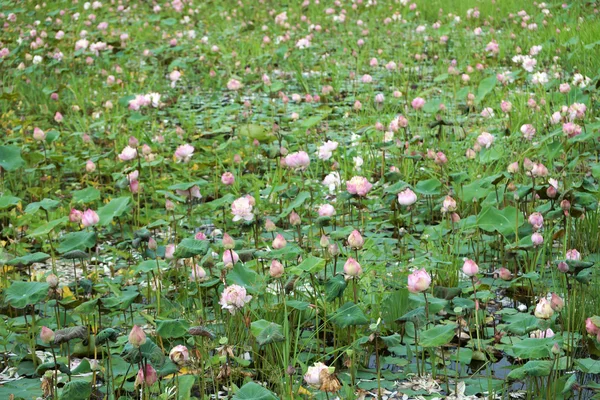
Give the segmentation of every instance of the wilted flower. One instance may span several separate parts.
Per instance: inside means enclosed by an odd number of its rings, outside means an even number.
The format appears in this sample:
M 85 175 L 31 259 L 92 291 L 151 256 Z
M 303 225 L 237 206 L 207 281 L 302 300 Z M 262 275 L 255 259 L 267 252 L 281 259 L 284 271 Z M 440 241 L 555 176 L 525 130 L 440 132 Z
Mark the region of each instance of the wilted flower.
M 182 345 L 177 345 L 171 349 L 170 354 L 169 352 L 169 357 L 174 364 L 179 365 L 183 365 L 188 362 L 189 358 L 189 352 L 186 346 Z
M 534 313 L 537 318 L 543 319 L 547 319 L 551 318 L 554 313 L 554 311 L 551 306 L 547 299 L 543 298 L 541 298 L 535 308 L 535 309 Z
M 457 205 L 455 200 L 450 196 L 446 196 L 443 202 L 441 210 L 442 213 L 451 212 L 456 210 Z
M 221 296 L 220 303 L 223 309 L 227 309 L 233 315 L 237 309 L 240 309 L 252 299 L 252 296 L 247 295 L 245 288 L 241 286 L 233 284 L 225 288 Z
M 328 370 L 328 367 L 324 364 L 320 362 L 316 362 L 313 366 L 309 367 L 304 377 L 305 382 L 310 386 L 314 388 L 320 388 L 322 383 L 321 378 L 321 371 Z

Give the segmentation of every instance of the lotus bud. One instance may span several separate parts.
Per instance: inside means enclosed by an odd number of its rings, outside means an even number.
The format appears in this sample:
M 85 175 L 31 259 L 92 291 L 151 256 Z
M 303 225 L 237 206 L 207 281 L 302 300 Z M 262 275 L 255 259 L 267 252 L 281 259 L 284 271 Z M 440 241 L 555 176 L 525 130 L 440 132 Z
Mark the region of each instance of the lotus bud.
M 58 287 L 59 283 L 59 281 L 58 277 L 54 274 L 50 274 L 46 277 L 46 281 L 50 287 L 50 288 L 54 289 Z
M 165 259 L 169 260 L 172 259 L 173 259 L 175 250 L 175 245 L 173 244 L 168 244 L 165 248 Z
M 350 246 L 354 249 L 360 249 L 362 248 L 364 244 L 364 240 L 359 231 L 357 230 L 353 230 L 349 236 L 348 238 L 348 242 Z
M 55 333 L 50 329 L 44 326 L 43 326 L 40 333 L 40 338 L 44 344 L 49 344 L 53 342 L 55 338 Z
M 226 233 L 225 233 L 222 240 L 222 244 L 224 248 L 224 249 L 228 250 L 236 248 L 235 247 L 235 242 L 231 237 L 231 236 Z
M 344 265 L 344 274 L 348 277 L 357 277 L 362 273 L 362 269 L 359 263 L 354 259 L 350 257 L 348 259 Z
M 569 267 L 567 263 L 563 261 L 562 261 L 557 265 L 557 269 L 561 272 L 566 273 L 569 271 Z
M 297 226 L 301 224 L 301 220 L 299 215 L 296 212 L 293 211 L 291 214 L 290 212 L 289 221 L 292 226 Z
M 154 238 L 150 237 L 148 240 L 148 249 L 153 250 L 153 251 L 157 249 L 158 246 L 156 240 Z
M 555 293 L 552 293 L 550 302 L 551 306 L 554 311 L 559 312 L 563 309 L 564 305 L 564 300 L 559 296 Z
M 96 166 L 94 162 L 92 160 L 88 160 L 86 163 L 86 172 L 91 173 L 95 171 L 96 170 Z
M 329 254 L 333 257 L 334 257 L 340 254 L 339 246 L 335 243 L 333 243 L 329 245 L 328 250 Z
M 284 273 L 284 268 L 282 264 L 277 260 L 272 260 L 269 271 L 271 277 L 276 278 L 277 278 L 281 277 Z
M 320 245 L 322 248 L 326 248 L 328 247 L 330 243 L 329 239 L 326 235 L 322 235 L 320 241 Z
M 130 332 L 129 335 L 128 339 L 130 344 L 135 347 L 139 347 L 145 343 L 146 341 L 146 335 L 142 328 L 141 328 L 137 325 L 135 325 Z
M 474 261 L 470 259 L 466 259 L 463 265 L 462 269 L 465 274 L 470 277 L 474 276 L 478 273 L 479 269 L 478 265 Z
M 152 386 L 158 379 L 156 371 L 149 362 L 144 368 L 139 370 L 135 382 L 135 387 L 145 384 L 147 386 Z
M 277 228 L 276 226 L 271 219 L 267 218 L 265 222 L 265 230 L 268 232 L 274 232 Z
M 501 267 L 498 271 L 498 275 L 500 278 L 501 279 L 505 281 L 509 281 L 512 280 L 512 276 L 513 278 L 511 271 L 504 267 Z
M 277 235 L 273 241 L 272 246 L 276 250 L 284 248 L 286 246 L 287 242 L 284 237 L 280 234 L 277 234 Z

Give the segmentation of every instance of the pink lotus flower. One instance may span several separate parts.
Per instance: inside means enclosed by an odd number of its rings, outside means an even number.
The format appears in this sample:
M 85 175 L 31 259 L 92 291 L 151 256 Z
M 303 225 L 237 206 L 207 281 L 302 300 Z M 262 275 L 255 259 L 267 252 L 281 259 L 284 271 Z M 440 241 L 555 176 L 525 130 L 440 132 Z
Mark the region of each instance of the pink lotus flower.
M 462 269 L 464 274 L 470 277 L 472 277 L 476 275 L 479 271 L 479 269 L 478 265 L 474 261 L 470 259 L 466 259 L 464 262 Z
M 555 336 L 555 335 L 554 331 L 550 328 L 549 327 L 546 331 L 538 330 L 532 331 L 530 334 L 530 338 L 542 339 L 543 338 L 550 338 Z
M 409 188 L 408 188 L 397 194 L 398 202 L 401 206 L 410 206 L 413 204 L 417 201 L 417 197 L 415 193 Z
M 581 134 L 582 130 L 581 126 L 577 125 L 572 122 L 568 122 L 564 124 L 563 125 L 562 129 L 564 134 L 570 138 L 577 136 Z
M 585 324 L 587 333 L 591 335 L 597 335 L 600 331 L 600 327 L 596 326 L 593 321 L 592 318 L 587 318 Z
M 304 169 L 310 165 L 310 159 L 308 155 L 305 151 L 300 151 L 298 152 L 288 154 L 285 158 L 285 165 L 290 168 L 299 169 Z
M 569 260 L 577 260 L 575 261 L 581 260 L 581 255 L 579 251 L 575 249 L 568 249 L 566 253 L 566 259 Z
M 137 325 L 135 325 L 130 332 L 128 338 L 129 343 L 133 346 L 135 347 L 139 347 L 144 344 L 146 343 L 146 335 L 142 328 Z
M 240 89 L 241 89 L 242 85 L 238 80 L 234 79 L 230 79 L 227 84 L 227 87 L 229 90 L 236 91 Z
M 252 206 L 249 199 L 246 197 L 242 197 L 235 200 L 232 204 L 231 209 L 234 216 L 232 221 L 236 222 L 241 220 L 250 221 L 254 218 L 252 211 Z
M 483 132 L 482 134 L 477 137 L 477 144 L 482 147 L 489 148 L 493 144 L 494 140 L 494 136 L 487 132 Z
M 129 146 L 126 146 L 119 155 L 118 158 L 122 161 L 129 161 L 135 159 L 137 156 L 137 149 L 133 148 Z
M 320 217 L 331 217 L 335 215 L 336 213 L 335 209 L 332 205 L 328 204 L 322 204 L 318 209 L 318 213 Z
M 194 152 L 194 147 L 188 144 L 185 144 L 178 147 L 175 152 L 174 155 L 178 162 L 182 162 L 185 163 L 189 162 Z
M 346 182 L 346 186 L 347 190 L 350 194 L 357 195 L 363 197 L 371 190 L 372 186 L 365 177 L 359 176 L 354 176 L 350 181 Z
M 223 309 L 227 309 L 231 314 L 235 314 L 236 310 L 243 308 L 252 298 L 252 296 L 248 295 L 245 288 L 241 286 L 235 284 L 225 288 L 221 296 L 220 303 Z
M 423 98 L 419 97 L 416 98 L 411 101 L 411 106 L 414 108 L 412 109 L 418 110 L 422 109 L 426 102 Z
M 412 293 L 419 293 L 427 290 L 431 283 L 431 277 L 425 269 L 420 269 L 415 271 L 408 276 L 408 290 Z
M 332 152 L 336 150 L 338 146 L 338 142 L 332 141 L 329 140 L 319 147 L 318 154 L 318 158 L 322 160 L 327 160 L 331 158 L 332 154 Z
M 81 223 L 82 223 L 84 227 L 89 227 L 95 225 L 99 222 L 99 217 L 97 213 L 91 209 L 87 209 L 82 215 L 81 219 Z
M 532 139 L 536 132 L 536 129 L 530 124 L 523 124 L 520 129 L 525 139 L 529 140 L 533 140 Z
M 176 189 L 176 193 L 180 196 L 184 196 L 190 199 L 195 198 L 202 198 L 199 187 L 196 184 L 189 189 L 185 190 L 180 189 Z
M 169 357 L 173 363 L 180 366 L 183 365 L 189 361 L 189 352 L 186 346 L 182 345 L 176 345 L 178 346 L 173 347 L 169 353 Z
M 225 185 L 230 186 L 234 184 L 235 180 L 234 174 L 230 172 L 226 172 L 222 175 L 221 180 L 221 182 Z

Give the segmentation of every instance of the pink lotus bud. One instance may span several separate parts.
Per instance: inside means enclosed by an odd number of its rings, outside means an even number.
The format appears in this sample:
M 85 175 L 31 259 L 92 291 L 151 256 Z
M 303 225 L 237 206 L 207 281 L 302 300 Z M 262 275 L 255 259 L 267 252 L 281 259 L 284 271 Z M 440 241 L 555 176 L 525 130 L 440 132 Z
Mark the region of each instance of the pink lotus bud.
M 231 267 L 236 264 L 239 260 L 239 256 L 238 255 L 235 251 L 231 250 L 226 250 L 223 254 L 222 260 L 225 266 L 230 267 Z
M 130 136 L 128 140 L 128 145 L 133 148 L 136 148 L 139 144 L 139 143 L 138 139 L 133 136 Z
M 569 267 L 567 263 L 563 261 L 562 261 L 557 265 L 557 269 L 561 272 L 566 273 L 569 271 Z
M 509 281 L 512 280 L 512 276 L 513 278 L 511 271 L 504 267 L 501 267 L 498 271 L 498 275 L 500 278 L 501 279 L 505 281 Z
M 408 276 L 408 290 L 412 293 L 419 293 L 427 290 L 431 283 L 431 276 L 427 273 L 425 269 L 420 269 L 415 271 Z
M 416 110 L 418 110 L 422 109 L 426 102 L 423 98 L 419 97 L 413 99 L 411 103 L 412 108 Z
M 566 211 L 570 210 L 571 206 L 570 201 L 566 199 L 563 199 L 560 204 L 560 206 L 563 211 Z
M 585 324 L 587 333 L 591 335 L 596 335 L 600 332 L 600 328 L 594 324 L 592 318 L 587 318 Z
M 344 274 L 348 277 L 357 277 L 362 273 L 362 269 L 359 263 L 354 259 L 350 257 L 346 262 L 344 265 Z
M 541 298 L 535 308 L 534 315 L 538 318 L 543 319 L 547 319 L 551 318 L 554 313 L 554 311 L 551 306 L 547 299 L 543 298 Z
M 169 211 L 170 211 L 174 210 L 175 206 L 173 202 L 171 200 L 167 199 L 165 205 L 165 209 Z
M 463 265 L 462 269 L 465 274 L 470 277 L 474 276 L 478 273 L 479 269 L 478 265 L 474 261 L 470 259 L 466 259 Z
M 148 240 L 148 249 L 152 250 L 156 250 L 158 246 L 156 240 L 154 238 L 150 237 Z
M 46 277 L 46 281 L 50 287 L 50 288 L 54 288 L 53 289 L 58 287 L 59 281 L 58 277 L 54 274 L 50 274 Z
M 364 240 L 359 231 L 357 230 L 353 230 L 349 236 L 347 240 L 351 248 L 356 249 L 360 249 L 362 248 L 364 244 Z
M 200 282 L 206 280 L 207 276 L 207 274 L 203 267 L 197 264 L 191 269 L 190 277 L 190 281 L 195 282 Z M 224 262 L 226 267 L 230 267 L 234 264 L 230 262 L 226 262 L 226 261 L 231 260 L 231 255 L 229 254 L 229 259 L 226 259 L 226 257 L 224 253 L 223 260 Z M 234 251 L 234 261 L 237 255 Z M 229 253 L 229 251 L 225 252 Z
M 546 195 L 550 198 L 554 199 L 557 195 L 558 194 L 557 190 L 554 186 L 550 185 L 547 189 L 546 191 Z
M 335 243 L 333 243 L 328 246 L 328 253 L 333 257 L 334 257 L 340 254 L 339 246 Z
M 319 243 L 322 248 L 327 248 L 330 244 L 329 238 L 325 235 L 322 235 Z
M 42 141 L 45 140 L 46 136 L 45 132 L 40 129 L 41 128 L 35 127 L 34 129 L 33 136 L 34 140 L 38 141 Z
M 534 212 L 529 216 L 528 221 L 536 231 L 543 227 L 544 220 L 542 214 L 538 212 Z
M 514 162 L 508 165 L 510 166 L 507 167 L 507 171 L 512 174 L 514 174 L 518 172 L 519 170 L 519 166 L 518 162 Z
M 131 180 L 129 184 L 130 190 L 133 193 L 139 193 L 140 188 L 139 181 L 135 180 Z
M 434 163 L 438 165 L 443 165 L 447 163 L 448 161 L 446 156 L 443 152 L 439 151 L 438 151 L 435 156 L 434 159 Z
M 557 344 L 559 343 L 554 343 L 551 349 L 552 354 L 555 356 L 561 355 L 560 354 L 561 350 L 559 345 Z
M 43 326 L 40 333 L 40 338 L 44 344 L 49 344 L 53 342 L 55 338 L 55 333 L 50 329 L 45 326 Z
M 94 162 L 92 160 L 88 160 L 86 163 L 86 172 L 91 173 L 95 171 L 96 170 L 96 166 Z
M 277 235 L 275 238 L 272 243 L 272 247 L 277 250 L 280 249 L 284 248 L 287 244 L 287 242 L 284 237 L 280 234 L 277 234 Z
M 207 240 L 205 233 L 200 231 L 195 234 L 195 239 L 198 240 Z
M 169 357 L 173 363 L 179 366 L 183 365 L 189 361 L 189 352 L 186 346 L 182 345 L 176 345 L 178 346 L 173 347 L 169 353 Z
M 135 347 L 139 347 L 145 343 L 146 341 L 146 335 L 142 328 L 137 325 L 135 325 L 130 332 L 128 338 L 129 343 L 133 346 Z
M 536 232 L 532 234 L 531 239 L 534 247 L 537 247 L 543 244 L 544 240 L 543 236 L 540 233 Z
M 75 209 L 71 209 L 69 216 L 69 218 L 70 222 L 79 223 L 82 221 L 83 214 L 84 213 L 80 211 Z
M 272 260 L 269 271 L 271 277 L 276 278 L 277 278 L 281 277 L 284 273 L 284 268 L 282 264 L 277 260 Z
M 529 158 L 525 158 L 523 162 L 523 166 L 526 171 L 530 171 L 533 169 L 534 165 L 534 164 Z
M 410 189 L 408 188 L 397 194 L 398 203 L 402 206 L 410 206 L 416 202 L 417 198 L 416 194 Z
M 292 226 L 297 226 L 301 224 L 301 220 L 299 215 L 294 211 L 292 211 L 289 216 L 289 221 Z
M 54 118 L 54 120 L 58 123 L 62 122 L 63 120 L 63 116 L 60 112 L 56 112 Z
M 268 232 L 274 232 L 277 228 L 276 226 L 271 219 L 267 218 L 265 222 L 265 230 Z
M 227 250 L 234 249 L 235 247 L 235 242 L 231 236 L 226 233 L 223 236 L 222 243 L 223 247 Z
M 152 386 L 158 379 L 156 371 L 149 362 L 147 363 L 144 368 L 139 370 L 135 382 L 135 387 L 142 385 L 148 386 Z
M 559 312 L 563 309 L 564 305 L 564 300 L 559 296 L 555 293 L 552 293 L 550 302 L 551 306 L 554 311 Z
M 89 209 L 82 213 L 81 222 L 82 223 L 84 227 L 89 227 L 95 225 L 99 222 L 99 218 L 98 214 L 94 211 L 90 209 Z
M 175 249 L 176 249 L 174 244 L 168 244 L 165 248 L 165 259 L 169 260 L 173 258 L 174 256 Z
M 225 185 L 229 186 L 234 184 L 235 180 L 235 179 L 234 175 L 230 172 L 226 172 L 222 175 L 221 180 L 224 185 Z
M 476 151 L 470 148 L 466 151 L 465 155 L 467 159 L 474 159 L 476 156 Z

